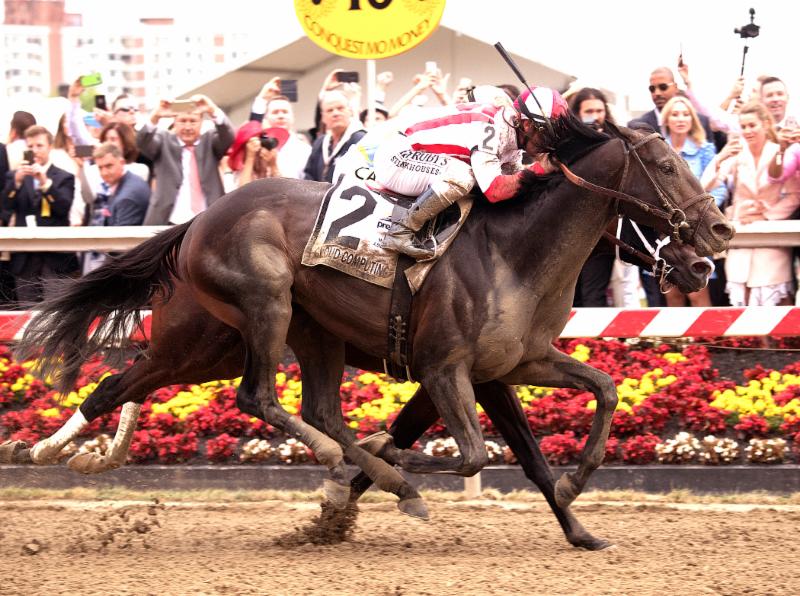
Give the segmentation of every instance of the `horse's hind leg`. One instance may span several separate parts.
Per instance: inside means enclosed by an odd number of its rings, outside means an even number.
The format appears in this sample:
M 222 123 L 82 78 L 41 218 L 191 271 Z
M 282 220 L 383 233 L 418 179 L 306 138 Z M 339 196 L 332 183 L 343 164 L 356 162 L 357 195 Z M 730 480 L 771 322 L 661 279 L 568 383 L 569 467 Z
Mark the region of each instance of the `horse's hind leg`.
M 109 453 L 104 456 L 97 454 L 84 454 L 77 456 L 82 463 L 76 469 L 87 472 L 111 469 L 123 464 L 132 436 L 139 410 L 148 393 L 166 383 L 166 379 L 152 374 L 150 360 L 140 357 L 127 371 L 104 378 L 92 393 L 78 408 L 69 421 L 51 436 L 37 442 L 31 449 L 32 462 L 40 465 L 55 463 L 64 447 L 79 435 L 83 428 L 96 418 L 112 411 L 124 403 L 133 402 L 125 409 L 125 417 L 120 421 L 125 423 L 122 433 L 117 433 L 119 439 Z
M 403 407 L 388 430 L 388 434 L 392 437 L 392 444 L 399 449 L 410 449 L 414 444 L 440 417 L 438 412 L 429 397 L 426 390 L 420 385 L 414 395 Z M 364 472 L 360 472 L 351 480 L 351 501 L 355 502 L 371 487 L 372 481 Z M 365 441 L 369 441 L 372 437 L 368 437 Z
M 329 333 L 300 309 L 296 308 L 289 333 L 289 341 L 301 367 L 303 384 L 303 399 L 302 416 L 304 420 L 334 439 L 344 448 L 346 457 L 359 467 L 383 490 L 398 495 L 398 508 L 403 512 L 415 517 L 428 519 L 427 509 L 417 490 L 392 466 L 358 446 L 353 433 L 346 425 L 342 412 L 339 391 L 345 360 L 344 343 Z M 332 486 L 326 486 L 326 492 L 333 502 L 346 503 L 350 487 Z M 342 499 L 331 499 L 330 489 L 339 490 Z
M 513 388 L 494 380 L 493 382 L 475 386 L 476 399 L 484 409 L 492 422 L 516 457 L 528 478 L 533 481 L 542 492 L 560 524 L 568 541 L 574 546 L 594 550 L 598 550 L 612 546 L 608 541 L 593 537 L 577 520 L 568 507 L 562 507 L 557 503 L 555 495 L 555 482 L 549 465 L 544 457 L 532 432 L 526 417 Z

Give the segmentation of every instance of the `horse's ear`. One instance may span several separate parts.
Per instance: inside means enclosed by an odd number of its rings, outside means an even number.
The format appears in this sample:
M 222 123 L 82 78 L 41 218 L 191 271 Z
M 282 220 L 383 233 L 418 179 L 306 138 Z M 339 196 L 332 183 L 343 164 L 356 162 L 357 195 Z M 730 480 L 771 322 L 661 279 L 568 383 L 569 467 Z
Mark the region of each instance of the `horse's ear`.
M 629 125 L 628 129 L 639 133 L 646 134 L 650 134 L 654 132 L 661 132 L 656 130 L 647 122 L 639 120 L 634 120 Z

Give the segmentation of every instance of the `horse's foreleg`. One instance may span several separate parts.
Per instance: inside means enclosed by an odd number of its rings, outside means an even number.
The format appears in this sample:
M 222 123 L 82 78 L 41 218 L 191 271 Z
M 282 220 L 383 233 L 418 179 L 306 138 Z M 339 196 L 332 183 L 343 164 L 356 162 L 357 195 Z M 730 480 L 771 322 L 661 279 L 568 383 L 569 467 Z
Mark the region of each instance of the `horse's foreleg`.
M 523 382 L 542 386 L 570 388 L 591 392 L 595 395 L 597 406 L 589 436 L 584 447 L 576 473 L 565 473 L 557 482 L 555 488 L 555 499 L 559 507 L 566 508 L 582 492 L 591 473 L 600 466 L 605 456 L 605 448 L 618 398 L 615 385 L 610 376 L 559 351 L 551 346 L 545 358 L 524 364 L 511 373 L 514 382 Z
M 481 470 L 488 462 L 488 457 L 476 410 L 475 397 L 467 367 L 463 364 L 454 364 L 441 367 L 430 368 L 424 371 L 420 378 L 422 384 L 426 389 L 433 403 L 458 446 L 460 453 L 458 457 L 449 458 L 436 457 L 408 449 L 399 449 L 392 445 L 390 436 L 378 437 L 375 452 L 386 459 L 401 466 L 406 471 L 417 473 L 430 473 L 435 472 L 452 473 L 464 476 L 472 476 Z
M 532 432 L 525 414 L 513 388 L 497 381 L 488 383 L 475 386 L 476 400 L 482 406 L 494 425 L 516 457 L 527 477 L 534 482 L 542 492 L 560 524 L 568 541 L 574 546 L 594 550 L 606 548 L 611 545 L 608 541 L 594 537 L 581 525 L 568 507 L 561 507 L 555 500 L 555 482 L 549 464 L 544 457 Z
M 298 308 L 294 310 L 289 333 L 289 341 L 301 367 L 303 383 L 303 398 L 302 419 L 335 440 L 343 447 L 345 455 L 374 481 L 380 489 L 398 495 L 398 508 L 403 512 L 416 517 L 427 519 L 427 510 L 417 490 L 396 470 L 383 460 L 364 450 L 356 443 L 354 433 L 346 426 L 342 411 L 339 390 L 345 362 L 344 342 L 328 332 Z M 351 484 L 341 485 L 327 481 L 325 495 L 336 505 L 342 507 L 347 504 Z

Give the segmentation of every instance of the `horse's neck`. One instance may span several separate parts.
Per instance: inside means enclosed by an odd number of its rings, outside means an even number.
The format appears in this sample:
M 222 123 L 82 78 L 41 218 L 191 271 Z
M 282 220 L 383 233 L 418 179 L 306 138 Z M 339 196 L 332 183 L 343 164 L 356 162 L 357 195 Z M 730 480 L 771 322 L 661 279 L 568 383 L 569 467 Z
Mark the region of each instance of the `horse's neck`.
M 494 206 L 486 207 L 486 232 L 489 241 L 521 279 L 529 280 L 536 277 L 536 272 L 544 269 L 561 271 L 565 274 L 569 271 L 579 269 L 597 243 L 612 218 L 609 199 L 584 191 L 565 182 L 554 189 L 531 201 L 522 200 L 512 209 L 505 210 L 496 217 L 489 212 Z

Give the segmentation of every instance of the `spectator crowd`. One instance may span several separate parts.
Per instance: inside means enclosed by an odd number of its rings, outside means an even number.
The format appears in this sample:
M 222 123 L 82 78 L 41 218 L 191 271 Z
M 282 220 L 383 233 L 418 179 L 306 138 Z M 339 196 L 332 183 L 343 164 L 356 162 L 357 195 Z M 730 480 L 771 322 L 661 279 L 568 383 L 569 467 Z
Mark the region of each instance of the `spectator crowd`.
M 448 75 L 427 67 L 393 106 L 385 105 L 387 90 L 394 82 L 392 72 L 379 73 L 371 122 L 357 83 L 340 81 L 341 70 L 331 71 L 320 88 L 314 126 L 310 131 L 297 131 L 291 98 L 283 94 L 280 78 L 269 80 L 254 98 L 249 119 L 237 128 L 211 98 L 201 94 L 179 101 L 161 99 L 149 114 L 142 113 L 138 100 L 125 94 L 115 98 L 108 109 L 82 110 L 80 78 L 68 88 L 69 109 L 62 116 L 55 131 L 46 129 L 27 111 L 14 112 L 5 144 L 0 143 L 0 219 L 2 225 L 23 227 L 165 225 L 188 222 L 227 192 L 261 178 L 284 177 L 331 182 L 337 162 L 378 122 L 425 113 L 427 100 L 443 105 L 482 100 L 472 80 L 463 77 L 448 93 Z M 745 89 L 743 77 L 735 81 L 729 92 L 706 98 L 695 92 L 688 65 L 681 60 L 675 70 L 658 66 L 648 76 L 653 109 L 628 123 L 628 127 L 659 130 L 724 212 L 738 224 L 796 217 L 800 206 L 800 129 L 797 118 L 788 112 L 789 91 L 781 78 L 761 76 L 755 89 Z M 794 304 L 797 286 L 794 251 L 789 248 L 735 248 L 715 258 L 716 270 L 708 288 L 687 296 L 674 289 L 664 296 L 651 274 L 623 265 L 610 251 L 595 251 L 583 267 L 576 290 L 575 306 L 640 306 L 641 286 L 649 306 L 763 305 Z M 0 300 L 2 308 L 27 305 L 45 298 L 53 278 L 82 275 L 101 265 L 108 255 L 97 253 L 14 252 L 0 254 Z M 586 87 L 567 90 L 564 94 L 573 112 L 584 122 L 601 130 L 615 118 L 602 90 Z M 520 91 L 513 86 L 490 81 L 515 100 Z

